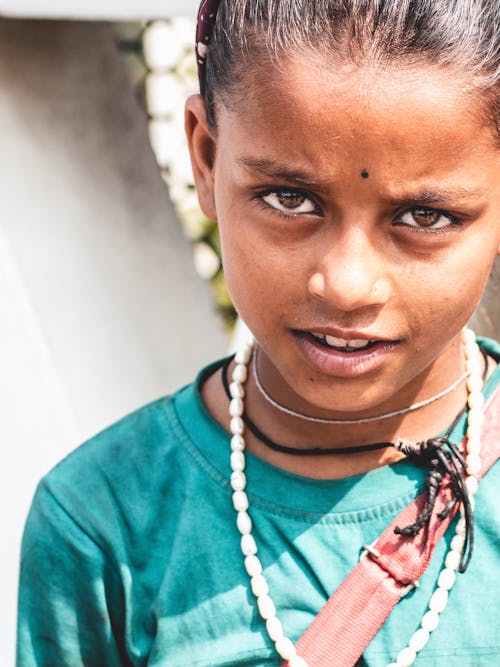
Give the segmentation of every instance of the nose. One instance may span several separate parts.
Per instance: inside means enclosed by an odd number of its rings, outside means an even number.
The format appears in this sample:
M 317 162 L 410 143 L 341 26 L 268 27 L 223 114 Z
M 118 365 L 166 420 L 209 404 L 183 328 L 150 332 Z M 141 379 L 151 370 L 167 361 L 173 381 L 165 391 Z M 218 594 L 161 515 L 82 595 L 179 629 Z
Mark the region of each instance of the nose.
M 387 259 L 368 237 L 363 229 L 354 229 L 333 241 L 331 245 L 323 251 L 320 258 L 309 279 L 308 286 L 309 294 L 343 312 L 349 312 L 371 306 L 381 306 L 392 297 L 392 283 L 389 272 Z

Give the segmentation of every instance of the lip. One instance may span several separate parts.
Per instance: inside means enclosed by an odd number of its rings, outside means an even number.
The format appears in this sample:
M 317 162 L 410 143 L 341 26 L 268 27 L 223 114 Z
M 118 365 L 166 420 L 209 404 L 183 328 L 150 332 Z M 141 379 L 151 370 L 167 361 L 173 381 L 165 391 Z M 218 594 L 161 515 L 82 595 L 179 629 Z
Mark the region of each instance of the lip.
M 323 328 L 312 328 L 308 331 L 302 331 L 296 330 L 292 332 L 298 347 L 309 364 L 321 373 L 341 378 L 355 378 L 373 372 L 383 364 L 389 354 L 393 353 L 401 341 L 384 339 L 379 336 L 371 335 L 366 332 L 354 331 L 343 331 L 338 329 Z M 365 350 L 346 352 L 326 347 L 314 339 L 310 332 L 318 333 L 348 340 L 360 339 L 374 341 L 375 345 Z

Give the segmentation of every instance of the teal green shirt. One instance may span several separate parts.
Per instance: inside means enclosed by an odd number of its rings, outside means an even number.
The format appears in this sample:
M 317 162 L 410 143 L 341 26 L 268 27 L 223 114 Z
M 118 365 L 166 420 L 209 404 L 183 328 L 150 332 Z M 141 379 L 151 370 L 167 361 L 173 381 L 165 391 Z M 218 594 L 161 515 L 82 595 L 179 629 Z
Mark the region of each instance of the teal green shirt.
M 199 381 L 170 397 L 163 398 L 130 415 L 74 451 L 41 481 L 31 508 L 23 541 L 19 604 L 18 667 L 213 666 L 260 666 L 281 664 L 256 609 L 243 565 L 229 483 L 229 436 L 208 414 L 199 395 Z M 273 598 L 287 635 L 296 641 L 360 557 L 362 545 L 373 542 L 395 516 L 422 491 L 426 472 L 402 462 L 343 480 L 315 480 L 285 472 L 248 453 L 247 458 L 248 489 L 255 536 Z M 468 571 L 459 576 L 439 626 L 415 663 L 417 667 L 487 667 L 500 663 L 500 467 L 497 463 L 482 480 L 476 499 L 474 556 Z M 368 667 L 385 667 L 407 643 L 425 612 L 451 537 L 450 533 L 439 544 L 418 589 L 401 600 L 363 655 Z M 500 345 L 483 340 L 490 354 L 500 359 Z M 487 395 L 500 383 L 499 369 L 486 386 Z M 465 428 L 462 420 L 451 436 L 458 443 Z

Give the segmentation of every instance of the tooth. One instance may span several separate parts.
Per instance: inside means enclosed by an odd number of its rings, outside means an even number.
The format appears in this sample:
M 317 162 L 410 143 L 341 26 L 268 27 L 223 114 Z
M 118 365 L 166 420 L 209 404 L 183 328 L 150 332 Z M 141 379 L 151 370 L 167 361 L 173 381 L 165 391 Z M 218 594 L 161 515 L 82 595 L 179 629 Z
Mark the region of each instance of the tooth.
M 369 344 L 370 341 L 361 339 L 356 339 L 348 341 L 348 346 L 352 348 L 359 349 L 365 347 Z
M 327 344 L 331 346 L 340 347 L 345 347 L 348 345 L 348 341 L 340 338 L 337 338 L 333 336 L 328 336 L 328 334 L 325 338 Z
M 312 336 L 319 340 L 323 341 L 325 339 L 325 335 L 323 334 L 312 332 L 311 331 Z

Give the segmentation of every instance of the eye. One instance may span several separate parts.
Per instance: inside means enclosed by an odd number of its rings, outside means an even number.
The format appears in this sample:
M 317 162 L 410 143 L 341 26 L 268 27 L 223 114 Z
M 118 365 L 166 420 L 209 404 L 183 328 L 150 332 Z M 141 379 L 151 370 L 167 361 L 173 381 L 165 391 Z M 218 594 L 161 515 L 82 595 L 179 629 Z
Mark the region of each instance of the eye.
M 396 223 L 419 229 L 428 229 L 433 231 L 443 229 L 451 225 L 458 225 L 459 221 L 452 215 L 432 208 L 422 207 L 416 207 L 406 211 L 398 217 Z
M 318 213 L 318 208 L 311 199 L 299 191 L 289 190 L 282 190 L 269 192 L 261 197 L 262 201 L 272 208 L 283 213 L 294 214 L 305 214 Z

